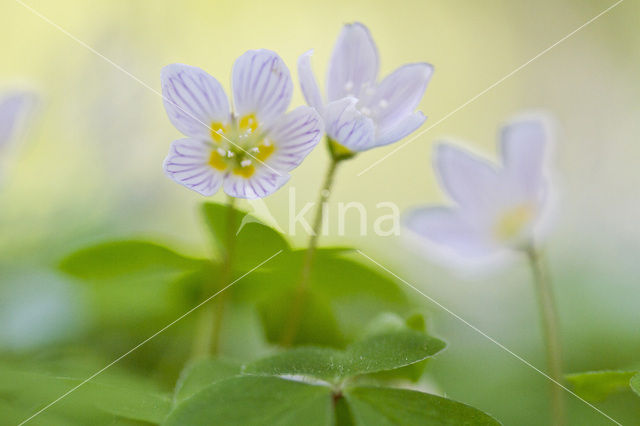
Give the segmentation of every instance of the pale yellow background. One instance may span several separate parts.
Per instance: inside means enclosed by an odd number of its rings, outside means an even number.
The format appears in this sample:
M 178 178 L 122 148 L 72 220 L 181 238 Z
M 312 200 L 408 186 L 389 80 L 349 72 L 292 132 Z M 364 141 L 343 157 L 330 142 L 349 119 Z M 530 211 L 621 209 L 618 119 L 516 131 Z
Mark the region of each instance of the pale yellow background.
M 300 54 L 314 47 L 313 65 L 323 86 L 327 62 L 341 25 L 356 20 L 368 25 L 379 47 L 382 76 L 406 62 L 427 61 L 435 65 L 435 73 L 420 107 L 429 117 L 424 130 L 613 4 L 614 0 L 514 1 L 483 0 L 425 1 L 291 1 L 269 2 L 227 1 L 26 1 L 32 7 L 80 41 L 73 40 L 14 0 L 4 0 L 0 8 L 0 86 L 28 85 L 41 91 L 42 101 L 39 118 L 4 176 L 0 193 L 0 264 L 27 263 L 54 264 L 63 252 L 106 237 L 149 236 L 198 252 L 206 246 L 195 207 L 204 199 L 167 179 L 160 168 L 171 141 L 181 136 L 167 120 L 158 93 L 160 68 L 175 61 L 200 66 L 219 79 L 228 90 L 232 61 L 249 48 L 275 49 L 291 68 L 296 88 L 293 105 L 302 104 L 295 63 Z M 363 154 L 340 169 L 332 201 L 363 201 L 373 218 L 377 202 L 394 201 L 403 209 L 413 205 L 446 201 L 434 178 L 430 155 L 435 141 L 451 136 L 494 159 L 497 126 L 516 112 L 543 108 L 555 117 L 558 129 L 554 165 L 560 198 L 556 224 L 547 244 L 552 265 L 556 270 L 563 324 L 573 356 L 570 370 L 607 367 L 594 362 L 600 349 L 621 365 L 632 364 L 637 315 L 640 238 L 638 190 L 640 186 L 640 2 L 627 0 L 483 95 L 360 177 L 356 174 L 397 147 L 392 145 Z M 345 239 L 332 235 L 324 243 L 356 244 L 481 328 L 542 366 L 533 298 L 525 271 L 517 265 L 490 278 L 461 280 L 415 253 L 408 253 L 397 240 L 360 236 L 354 223 Z M 545 380 L 434 307 L 440 333 L 450 341 L 450 358 L 443 359 L 442 386 L 464 401 L 486 408 L 494 396 L 487 389 L 506 391 L 514 380 L 490 382 L 485 390 L 470 390 L 454 380 L 456 374 L 467 375 L 502 367 L 523 378 L 537 395 Z M 296 188 L 298 205 L 314 200 L 328 157 L 322 145 L 295 171 L 289 186 L 265 200 L 272 214 L 286 230 L 289 188 Z M 587 338 L 599 330 L 621 353 L 595 348 Z M 521 388 L 522 401 L 512 411 L 540 409 Z M 150 87 L 145 86 L 80 44 L 85 43 Z M 470 350 L 481 360 L 476 363 L 465 360 Z M 293 241 L 302 245 L 306 237 L 297 234 Z M 593 420 L 593 413 L 584 407 L 584 418 Z

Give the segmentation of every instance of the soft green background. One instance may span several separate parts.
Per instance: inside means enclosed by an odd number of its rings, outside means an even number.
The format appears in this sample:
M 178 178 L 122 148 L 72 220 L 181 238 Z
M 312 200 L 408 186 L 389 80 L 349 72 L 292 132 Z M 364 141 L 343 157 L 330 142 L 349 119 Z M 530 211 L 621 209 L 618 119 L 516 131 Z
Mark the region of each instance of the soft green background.
M 362 176 L 356 174 L 392 150 L 393 146 L 365 153 L 341 168 L 333 201 L 362 201 L 369 210 L 370 230 L 380 201 L 393 201 L 402 208 L 445 199 L 436 184 L 429 159 L 434 141 L 451 136 L 494 158 L 496 127 L 507 117 L 522 110 L 545 109 L 554 115 L 558 124 L 554 161 L 560 203 L 547 246 L 558 297 L 568 373 L 591 369 L 636 368 L 640 362 L 639 307 L 640 206 L 638 202 L 640 139 L 640 59 L 639 2 L 627 0 Z M 14 350 L 52 339 L 78 339 L 91 316 L 84 302 L 82 289 L 49 272 L 61 256 L 71 250 L 108 237 L 154 236 L 197 254 L 206 249 L 196 208 L 202 197 L 169 181 L 160 168 L 170 142 L 180 136 L 166 118 L 159 96 L 12 0 L 5 0 L 0 7 L 0 87 L 32 86 L 43 95 L 39 117 L 3 178 L 0 194 L 0 289 L 4 305 L 0 316 L 15 319 L 32 309 L 42 320 L 3 332 L 1 342 Z M 161 66 L 175 61 L 201 66 L 227 86 L 233 60 L 247 49 L 264 47 L 278 51 L 294 74 L 297 55 L 314 47 L 313 68 L 323 77 L 333 44 L 342 24 L 356 20 L 368 25 L 379 47 L 382 75 L 407 62 L 428 61 L 437 69 L 420 108 L 430 117 L 423 129 L 434 123 L 614 3 L 614 1 L 316 1 L 249 2 L 245 1 L 33 1 L 28 5 L 157 91 Z M 539 367 L 544 365 L 533 294 L 523 262 L 484 277 L 460 277 L 408 250 L 398 239 L 360 235 L 355 216 L 343 238 L 333 226 L 323 243 L 355 244 L 416 286 Z M 507 424 L 537 425 L 546 408 L 545 379 L 437 307 L 432 305 L 432 327 L 450 346 L 430 367 L 441 393 L 489 412 Z M 313 200 L 328 156 L 320 146 L 294 174 L 289 185 L 265 201 L 273 217 L 287 231 L 290 188 L 296 189 L 297 206 Z M 629 394 L 598 405 L 623 424 L 638 420 L 638 402 Z M 607 420 L 582 403 L 571 400 L 573 424 L 607 424 Z M 306 239 L 300 228 L 292 240 L 302 245 Z M 128 348 L 103 355 L 107 362 Z M 297 86 L 293 104 L 303 103 Z M 139 304 L 153 303 L 144 297 Z

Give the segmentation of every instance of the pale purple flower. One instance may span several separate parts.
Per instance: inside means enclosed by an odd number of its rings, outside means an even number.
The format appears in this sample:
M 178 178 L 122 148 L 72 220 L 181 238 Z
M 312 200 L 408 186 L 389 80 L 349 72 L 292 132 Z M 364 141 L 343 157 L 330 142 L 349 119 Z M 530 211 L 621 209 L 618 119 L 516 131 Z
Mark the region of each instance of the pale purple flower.
M 303 94 L 308 104 L 316 109 L 324 118 L 327 136 L 353 153 L 392 143 L 405 137 L 420 127 L 427 118 L 419 111 L 415 111 L 424 94 L 434 68 L 428 63 L 414 63 L 401 66 L 378 83 L 379 58 L 376 46 L 368 30 L 363 24 L 353 23 L 344 26 L 335 45 L 329 65 L 326 87 L 326 97 L 322 96 L 311 68 L 310 58 L 313 52 L 309 51 L 300 56 L 298 63 L 298 73 Z
M 36 95 L 29 91 L 23 91 L 18 90 L 6 92 L 0 96 L 0 151 L 9 146 L 20 134 L 26 126 L 27 121 L 33 110 L 36 104 Z
M 514 121 L 502 128 L 500 136 L 500 154 L 503 165 L 497 166 L 467 151 L 448 144 L 441 144 L 436 148 L 435 165 L 442 186 L 455 204 L 451 206 L 423 207 L 412 210 L 405 216 L 405 223 L 409 230 L 460 258 L 479 259 L 512 249 L 526 248 L 531 244 L 535 233 L 548 210 L 550 192 L 545 171 L 545 149 L 549 139 L 547 127 L 541 118 L 535 117 Z
M 252 199 L 264 197 L 274 192 L 288 181 L 290 171 L 297 167 L 317 144 L 323 133 L 322 120 L 313 108 L 301 106 L 286 114 L 293 90 L 289 69 L 275 52 L 261 49 L 248 51 L 237 59 L 232 70 L 232 92 L 235 111 L 231 111 L 229 101 L 220 83 L 200 68 L 179 64 L 172 64 L 163 68 L 161 77 L 165 109 L 173 125 L 187 137 L 173 142 L 164 164 L 165 173 L 177 182 L 206 196 L 214 195 L 222 187 L 229 196 Z

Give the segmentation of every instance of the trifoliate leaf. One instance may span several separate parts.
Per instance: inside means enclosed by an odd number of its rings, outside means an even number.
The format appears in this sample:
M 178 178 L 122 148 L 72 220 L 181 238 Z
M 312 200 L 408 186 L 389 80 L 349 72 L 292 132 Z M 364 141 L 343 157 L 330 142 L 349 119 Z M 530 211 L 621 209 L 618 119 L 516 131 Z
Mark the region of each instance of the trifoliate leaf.
M 349 346 L 344 351 L 327 348 L 300 347 L 251 363 L 245 367 L 245 372 L 251 374 L 288 375 L 302 375 L 330 381 L 339 381 L 347 377 L 395 369 L 421 361 L 440 352 L 446 346 L 443 341 L 413 330 L 401 330 L 376 335 L 357 342 Z

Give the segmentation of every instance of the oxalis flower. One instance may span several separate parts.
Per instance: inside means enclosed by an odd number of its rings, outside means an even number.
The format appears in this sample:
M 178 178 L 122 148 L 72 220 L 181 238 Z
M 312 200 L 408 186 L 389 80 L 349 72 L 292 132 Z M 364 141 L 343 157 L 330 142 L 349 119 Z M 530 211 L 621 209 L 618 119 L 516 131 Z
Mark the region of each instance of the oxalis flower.
M 276 191 L 290 179 L 289 172 L 300 164 L 320 140 L 323 130 L 321 118 L 311 107 L 303 106 L 285 114 L 292 96 L 292 83 L 289 71 L 283 61 L 275 52 L 263 49 L 246 52 L 236 60 L 232 73 L 233 103 L 236 111 L 231 112 L 228 99 L 220 83 L 200 68 L 181 64 L 172 64 L 163 68 L 161 76 L 164 105 L 170 120 L 187 138 L 174 141 L 164 164 L 165 173 L 175 181 L 206 196 L 214 195 L 222 186 L 227 194 L 233 197 L 253 199 L 264 197 Z
M 510 249 L 528 248 L 532 243 L 533 236 L 546 212 L 549 202 L 549 188 L 546 180 L 544 155 L 549 136 L 543 120 L 537 117 L 521 119 L 503 127 L 500 136 L 500 154 L 503 165 L 497 166 L 464 150 L 449 144 L 441 144 L 436 148 L 435 165 L 441 184 L 456 205 L 450 206 L 426 207 L 414 209 L 407 214 L 404 222 L 409 230 L 435 244 L 440 248 L 445 248 L 462 258 L 479 259 Z
M 419 128 L 426 119 L 422 112 L 415 111 L 424 94 L 434 68 L 428 63 L 414 63 L 401 66 L 381 81 L 377 82 L 379 65 L 377 48 L 367 28 L 358 22 L 344 26 L 335 46 L 329 65 L 326 87 L 326 98 L 322 96 L 312 70 L 310 60 L 313 51 L 309 51 L 300 56 L 298 63 L 298 71 L 302 92 L 308 104 L 316 109 L 323 117 L 332 152 L 340 156 L 347 156 L 379 146 L 390 144 L 403 138 Z

